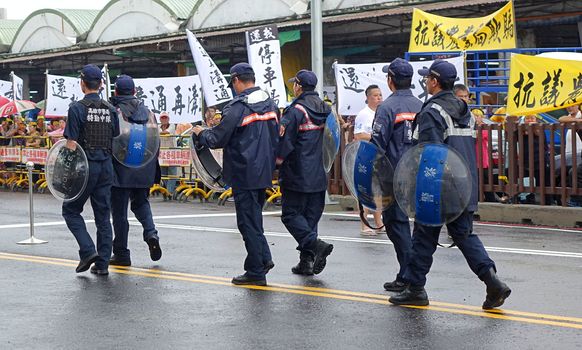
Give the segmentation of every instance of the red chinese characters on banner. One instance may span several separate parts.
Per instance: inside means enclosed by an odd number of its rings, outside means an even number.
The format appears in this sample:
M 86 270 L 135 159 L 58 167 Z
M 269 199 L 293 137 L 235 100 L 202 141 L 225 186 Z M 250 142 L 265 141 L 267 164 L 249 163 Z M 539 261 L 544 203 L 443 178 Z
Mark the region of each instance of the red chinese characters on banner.
M 22 158 L 21 162 L 24 163 L 30 161 L 36 164 L 40 164 L 44 165 L 47 157 L 48 155 L 48 149 L 30 148 L 23 148 L 21 152 Z
M 20 162 L 21 158 L 21 154 L 20 149 L 19 147 L 1 147 L 0 150 L 0 162 Z
M 190 150 L 174 149 L 160 149 L 159 156 L 159 160 L 160 166 L 189 166 L 191 162 Z

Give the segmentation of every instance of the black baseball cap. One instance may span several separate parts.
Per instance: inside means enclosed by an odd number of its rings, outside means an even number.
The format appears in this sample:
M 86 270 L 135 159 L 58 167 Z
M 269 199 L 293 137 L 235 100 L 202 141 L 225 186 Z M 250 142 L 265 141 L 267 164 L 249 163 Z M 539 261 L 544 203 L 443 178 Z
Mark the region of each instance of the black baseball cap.
M 292 83 L 297 83 L 298 85 L 305 86 L 315 87 L 316 86 L 318 81 L 317 77 L 314 72 L 305 69 L 301 69 L 303 70 L 298 71 L 295 77 L 294 77 L 288 80 Z
M 80 73 L 80 78 L 85 81 L 97 81 L 102 79 L 102 75 L 101 71 L 97 66 L 92 64 L 88 64 L 83 67 Z
M 397 78 L 411 78 L 413 75 L 413 68 L 411 64 L 405 60 L 401 58 L 395 58 L 389 65 L 385 65 L 382 69 L 383 72 L 391 75 Z
M 115 88 L 118 93 L 125 95 L 129 95 L 133 94 L 135 87 L 134 81 L 133 81 L 132 77 L 131 77 L 127 75 L 121 75 L 117 77 L 115 84 Z
M 241 62 L 234 65 L 230 68 L 230 72 L 231 78 L 230 82 L 227 87 L 232 87 L 232 83 L 233 79 L 234 78 L 240 75 L 247 74 L 252 74 L 254 75 L 255 73 L 251 65 L 245 62 Z
M 454 65 L 446 61 L 440 59 L 436 59 L 428 69 L 421 69 L 417 72 L 422 76 L 426 76 L 431 75 L 442 81 L 454 81 L 457 77 L 457 73 L 456 69 Z

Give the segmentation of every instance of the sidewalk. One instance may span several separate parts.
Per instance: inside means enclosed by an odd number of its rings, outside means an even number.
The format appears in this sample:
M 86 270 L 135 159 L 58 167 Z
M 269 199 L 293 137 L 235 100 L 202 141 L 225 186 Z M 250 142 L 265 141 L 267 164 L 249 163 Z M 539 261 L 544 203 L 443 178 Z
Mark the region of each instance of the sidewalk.
M 575 208 L 556 206 L 548 206 L 517 204 L 485 203 L 479 203 L 478 212 L 475 213 L 475 217 L 480 221 L 484 221 L 510 223 L 548 226 L 571 227 L 582 227 L 582 208 Z M 339 203 L 325 206 L 327 211 L 331 211 L 346 210 L 350 211 L 357 210 L 357 201 L 351 196 L 345 196 L 331 195 L 331 201 Z

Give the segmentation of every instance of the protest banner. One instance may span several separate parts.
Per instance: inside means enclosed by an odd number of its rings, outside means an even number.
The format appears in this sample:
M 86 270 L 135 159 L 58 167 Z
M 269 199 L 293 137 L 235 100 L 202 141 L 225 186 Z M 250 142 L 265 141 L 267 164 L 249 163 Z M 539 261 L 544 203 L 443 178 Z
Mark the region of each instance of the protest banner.
M 246 31 L 246 40 L 249 63 L 255 72 L 256 84 L 262 89 L 268 92 L 271 97 L 280 108 L 286 107 L 286 93 L 283 74 L 281 64 L 281 54 L 278 30 L 275 25 L 271 25 Z
M 52 117 L 66 116 L 68 113 L 68 109 L 70 104 L 83 98 L 84 96 L 80 86 L 80 82 L 79 78 L 46 74 L 46 97 L 45 116 Z
M 193 33 L 188 30 L 186 30 L 190 48 L 199 77 L 200 77 L 205 100 L 207 106 L 215 106 L 229 101 L 233 98 L 231 90 L 228 87 L 228 83 L 212 59 L 196 38 Z
M 22 100 L 23 98 L 23 79 L 14 74 L 14 72 L 10 73 L 12 84 L 12 89 L 14 93 L 13 96 L 13 100 Z
M 560 109 L 582 103 L 582 65 L 580 61 L 567 60 L 533 56 L 513 54 L 511 58 L 509 86 L 507 102 L 507 115 L 528 115 Z
M 510 1 L 502 8 L 488 16 L 475 18 L 453 18 L 434 15 L 415 8 L 413 12 L 412 24 L 409 45 L 409 52 L 436 52 L 492 50 L 516 48 L 516 34 L 515 15 L 512 2 Z
M 9 81 L 0 80 L 0 96 L 2 96 L 11 100 L 13 99 L 13 90 L 12 83 L 13 82 Z
M 382 67 L 390 63 L 363 64 L 335 64 L 335 75 L 337 86 L 336 94 L 339 105 L 339 113 L 343 115 L 355 115 L 366 106 L 366 97 L 364 92 L 367 87 L 371 85 L 378 85 L 382 92 L 383 98 L 386 99 L 391 93 L 387 85 L 386 73 L 382 73 Z M 431 96 L 426 92 L 426 87 L 423 77 L 418 74 L 418 69 L 429 68 L 433 61 L 416 61 L 411 63 L 414 72 L 411 89 L 415 96 L 424 102 Z M 456 57 L 445 59 L 456 67 L 458 76 L 457 80 L 460 84 L 465 82 L 464 65 L 464 60 L 463 56 Z

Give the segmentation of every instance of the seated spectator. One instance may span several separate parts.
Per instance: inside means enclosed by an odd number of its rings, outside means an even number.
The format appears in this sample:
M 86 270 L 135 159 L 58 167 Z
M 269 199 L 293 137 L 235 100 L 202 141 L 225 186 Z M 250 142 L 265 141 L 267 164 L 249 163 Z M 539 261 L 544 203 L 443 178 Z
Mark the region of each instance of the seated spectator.
M 41 140 L 39 136 L 39 134 L 37 130 L 37 123 L 35 122 L 30 122 L 29 121 L 27 134 L 28 138 L 25 139 L 25 146 L 28 147 L 32 147 L 36 148 L 40 147 Z
M 13 120 L 9 118 L 4 118 L 1 123 L 0 128 L 0 146 L 7 146 L 9 145 L 11 141 L 10 137 L 16 132 L 16 127 L 13 123 Z
M 14 146 L 23 146 L 27 143 L 25 138 L 28 134 L 26 125 L 23 118 L 19 116 L 18 116 L 14 119 L 16 119 L 16 130 L 15 134 L 11 137 L 13 137 L 12 144 Z

